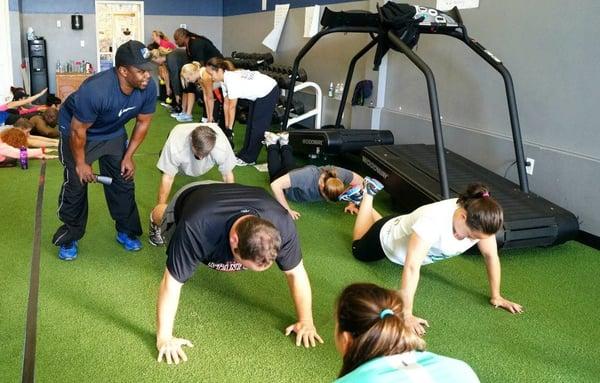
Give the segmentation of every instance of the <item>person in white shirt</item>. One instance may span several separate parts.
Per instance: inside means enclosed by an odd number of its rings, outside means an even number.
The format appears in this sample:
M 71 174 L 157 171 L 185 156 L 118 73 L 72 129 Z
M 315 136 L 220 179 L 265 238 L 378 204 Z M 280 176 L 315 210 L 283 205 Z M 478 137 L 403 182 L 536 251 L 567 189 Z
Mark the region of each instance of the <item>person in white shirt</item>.
M 222 82 L 225 97 L 230 100 L 225 112 L 227 128 L 233 128 L 237 99 L 241 98 L 251 101 L 248 116 L 244 145 L 237 155 L 237 166 L 251 165 L 255 163 L 261 149 L 261 144 L 265 132 L 271 125 L 272 115 L 280 95 L 280 91 L 275 80 L 257 71 L 243 70 L 236 70 L 231 62 L 218 57 L 212 57 L 206 64 L 206 69 L 214 81 Z
M 405 321 L 420 335 L 424 334 L 427 321 L 413 315 L 413 302 L 419 279 L 420 267 L 461 254 L 476 244 L 484 258 L 490 287 L 490 302 L 495 308 L 500 307 L 512 313 L 520 313 L 524 310 L 521 305 L 503 298 L 500 292 L 501 271 L 495 234 L 503 225 L 503 212 L 501 207 L 491 196 L 487 187 L 480 184 L 471 184 L 465 193 L 456 198 L 441 201 L 422 206 L 407 215 L 382 217 L 373 207 L 373 197 L 378 190 L 374 190 L 366 184 L 362 194 L 362 199 L 354 228 L 352 251 L 355 258 L 367 262 L 386 258 L 395 263 L 403 265 L 401 288 L 400 292 L 404 302 L 404 311 Z
M 222 175 L 224 183 L 235 183 L 233 171 L 235 164 L 235 155 L 225 135 L 219 127 L 213 123 L 202 124 L 196 123 L 177 124 L 170 133 L 162 150 L 156 167 L 162 172 L 162 176 L 159 188 L 157 203 L 151 214 L 149 235 L 150 243 L 156 246 L 163 246 L 164 242 L 158 225 L 162 220 L 172 186 L 176 175 L 180 174 L 195 177 L 205 174 L 216 165 Z

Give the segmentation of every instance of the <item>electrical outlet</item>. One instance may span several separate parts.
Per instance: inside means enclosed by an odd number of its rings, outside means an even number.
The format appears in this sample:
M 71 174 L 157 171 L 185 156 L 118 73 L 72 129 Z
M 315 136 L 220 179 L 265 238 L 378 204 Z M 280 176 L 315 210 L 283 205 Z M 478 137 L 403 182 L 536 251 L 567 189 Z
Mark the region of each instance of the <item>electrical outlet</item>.
M 535 160 L 531 158 L 527 158 L 526 161 L 526 170 L 527 174 L 532 175 L 533 175 Z
M 61 20 L 57 20 L 56 23 L 57 28 L 61 28 L 62 27 L 62 23 Z
M 187 24 L 183 23 L 181 25 L 180 23 L 180 28 L 188 29 L 187 28 Z
M 85 40 L 81 40 L 80 42 L 80 46 L 83 47 L 85 47 Z

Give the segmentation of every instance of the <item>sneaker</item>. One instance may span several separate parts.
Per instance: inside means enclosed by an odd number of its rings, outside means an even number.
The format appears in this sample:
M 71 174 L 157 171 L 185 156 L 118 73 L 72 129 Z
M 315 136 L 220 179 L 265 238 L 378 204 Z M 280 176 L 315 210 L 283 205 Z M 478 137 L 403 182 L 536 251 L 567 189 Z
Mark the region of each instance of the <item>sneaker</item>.
M 174 118 L 177 118 L 184 114 L 183 112 L 177 112 L 175 113 L 171 113 L 170 116 Z
M 179 122 L 192 122 L 193 120 L 192 115 L 186 114 L 187 113 L 182 113 L 175 119 Z
M 385 187 L 382 183 L 375 179 L 368 176 L 364 178 L 364 183 L 363 181 L 364 188 L 369 195 L 374 196 Z
M 63 245 L 60 246 L 58 255 L 59 259 L 63 260 L 68 261 L 76 259 L 78 254 L 77 241 L 72 241 L 71 243 Z
M 164 239 L 162 238 L 160 226 L 155 224 L 150 219 L 149 236 L 149 242 L 154 246 L 161 247 L 159 246 L 164 246 Z
M 265 131 L 264 136 L 265 140 L 264 141 L 265 145 L 268 147 L 272 145 L 276 145 L 278 143 L 279 139 L 279 135 L 275 133 L 269 131 Z
M 277 135 L 279 135 L 279 145 L 281 146 L 288 145 L 289 143 L 289 132 L 281 132 Z
M 239 167 L 246 166 L 254 165 L 257 163 L 255 162 L 250 162 L 248 163 L 241 159 L 237 157 L 236 158 L 235 163 L 236 161 L 236 166 L 241 166 Z
M 362 201 L 363 195 L 362 187 L 357 185 L 358 186 L 351 186 L 346 189 L 338 198 L 339 201 L 343 201 L 350 202 L 354 203 L 358 207 Z
M 142 246 L 140 240 L 134 237 L 130 237 L 130 236 L 126 234 L 121 232 L 117 232 L 117 236 L 116 239 L 122 246 L 123 244 L 124 249 L 128 251 L 136 251 L 140 250 Z

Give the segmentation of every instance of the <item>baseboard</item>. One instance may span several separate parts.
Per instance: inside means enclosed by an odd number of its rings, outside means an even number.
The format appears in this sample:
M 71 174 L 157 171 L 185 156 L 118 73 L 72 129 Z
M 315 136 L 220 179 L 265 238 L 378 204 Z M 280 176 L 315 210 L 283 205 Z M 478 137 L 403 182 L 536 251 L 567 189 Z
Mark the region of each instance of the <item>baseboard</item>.
M 592 234 L 585 231 L 580 230 L 579 235 L 577 241 L 581 243 L 596 249 L 600 251 L 600 237 Z

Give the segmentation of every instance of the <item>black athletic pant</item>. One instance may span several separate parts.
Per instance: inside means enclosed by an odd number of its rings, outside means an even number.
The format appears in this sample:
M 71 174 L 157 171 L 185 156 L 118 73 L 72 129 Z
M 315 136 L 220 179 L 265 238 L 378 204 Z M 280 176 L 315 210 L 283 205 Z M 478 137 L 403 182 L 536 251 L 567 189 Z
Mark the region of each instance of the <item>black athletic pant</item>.
M 264 138 L 264 133 L 271 125 L 272 115 L 280 95 L 280 90 L 276 85 L 269 94 L 250 103 L 244 142 L 244 144 L 237 157 L 248 163 L 255 162 L 260 152 L 261 147 L 261 143 Z
M 106 141 L 87 141 L 85 148 L 86 163 L 91 164 L 98 159 L 99 173 L 113 178 L 112 185 L 103 185 L 105 197 L 111 216 L 115 222 L 115 227 L 117 231 L 126 233 L 130 236 L 140 236 L 142 232 L 139 215 L 135 199 L 135 186 L 133 180 L 127 182 L 121 175 L 121 163 L 127 146 L 127 134 Z M 58 218 L 64 223 L 54 234 L 53 243 L 58 246 L 69 243 L 82 238 L 85 232 L 88 213 L 88 201 L 87 194 L 88 184 L 81 183 L 75 169 L 75 164 L 69 143 L 69 138 L 61 134 L 59 144 L 59 157 L 64 169 L 64 180 L 59 196 Z M 98 184 L 91 187 L 99 187 Z
M 296 167 L 292 152 L 292 149 L 290 145 L 279 146 L 278 144 L 274 144 L 267 147 L 267 162 L 270 181 L 271 182 L 288 173 Z

